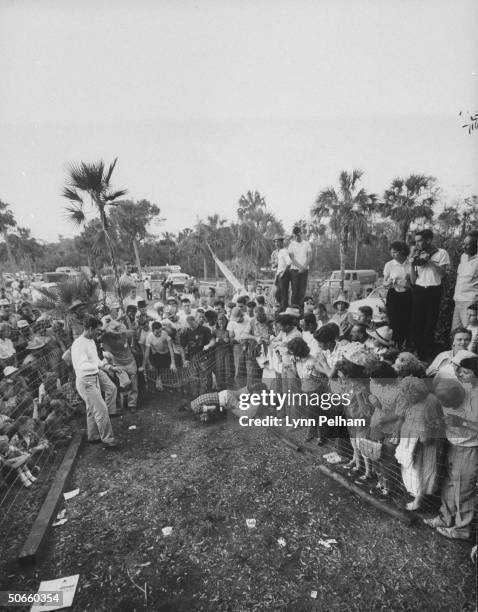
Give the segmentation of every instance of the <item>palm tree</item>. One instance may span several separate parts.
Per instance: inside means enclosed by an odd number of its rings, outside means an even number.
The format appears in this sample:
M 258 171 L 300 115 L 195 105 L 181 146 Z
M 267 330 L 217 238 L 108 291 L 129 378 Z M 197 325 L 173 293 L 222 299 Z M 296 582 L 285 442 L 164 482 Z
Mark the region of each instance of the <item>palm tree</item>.
M 395 178 L 392 182 L 390 188 L 386 190 L 383 197 L 383 201 L 379 206 L 379 211 L 384 217 L 388 217 L 399 225 L 401 240 L 406 243 L 411 224 L 419 220 L 425 220 L 430 221 L 433 216 L 433 208 L 437 198 L 436 179 L 430 176 L 412 174 L 407 179 L 399 178 Z
M 344 288 L 346 257 L 346 252 L 350 239 L 355 237 L 358 241 L 358 234 L 354 226 L 362 227 L 366 219 L 366 215 L 371 213 L 374 209 L 376 201 L 376 194 L 369 194 L 363 188 L 359 188 L 359 183 L 363 175 L 363 171 L 355 169 L 350 173 L 342 171 L 339 178 L 339 189 L 337 193 L 333 187 L 328 187 L 320 192 L 312 209 L 312 214 L 320 224 L 322 218 L 329 218 L 330 229 L 336 237 L 339 245 L 339 252 L 341 276 L 340 286 L 343 293 Z
M 127 201 L 117 202 L 117 206 L 113 210 L 110 216 L 112 222 L 116 225 L 118 232 L 118 239 L 127 241 L 128 246 L 132 245 L 135 254 L 136 264 L 138 269 L 139 279 L 142 280 L 142 272 L 138 244 L 148 236 L 147 227 L 154 217 L 159 215 L 160 209 L 155 205 L 146 200 L 142 200 L 137 202 Z
M 114 244 L 110 232 L 110 224 L 107 213 L 107 207 L 117 205 L 117 199 L 127 194 L 126 190 L 112 191 L 111 186 L 111 177 L 117 162 L 117 157 L 107 170 L 102 159 L 95 163 L 71 163 L 68 168 L 68 177 L 62 195 L 73 203 L 66 207 L 69 219 L 78 226 L 84 226 L 86 222 L 83 196 L 88 195 L 92 204 L 97 210 L 101 224 L 101 231 L 98 235 L 96 245 L 104 245 L 109 255 L 114 274 L 116 292 L 121 305 L 122 300 L 119 274 L 115 254 Z
M 13 213 L 9 209 L 9 205 L 1 200 L 0 201 L 0 232 L 3 236 L 5 242 L 6 248 L 11 270 L 13 272 L 15 268 L 15 261 L 12 252 L 8 237 L 8 230 L 17 226 Z
M 39 287 L 36 291 L 42 295 L 35 303 L 38 308 L 53 313 L 56 317 L 64 318 L 67 314 L 71 305 L 74 300 L 80 300 L 87 305 L 87 310 L 92 313 L 101 300 L 101 292 L 106 293 L 107 287 L 106 283 L 102 280 L 96 281 L 92 281 L 90 277 L 83 273 L 76 277 L 72 277 L 52 288 Z
M 272 238 L 275 233 L 283 233 L 283 228 L 282 224 L 271 212 L 267 211 L 265 199 L 257 192 L 248 191 L 246 195 L 241 196 L 238 205 L 237 214 L 239 222 L 234 227 L 234 231 L 236 235 L 235 251 L 239 252 L 242 257 L 248 259 L 251 264 L 257 269 L 269 260 L 272 244 Z

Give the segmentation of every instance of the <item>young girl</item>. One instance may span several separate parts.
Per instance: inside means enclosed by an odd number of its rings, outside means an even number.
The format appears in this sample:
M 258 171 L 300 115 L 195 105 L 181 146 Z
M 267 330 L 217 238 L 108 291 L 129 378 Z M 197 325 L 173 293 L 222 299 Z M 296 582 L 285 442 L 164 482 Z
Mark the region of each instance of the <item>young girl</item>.
M 287 346 L 295 367 L 297 375 L 301 383 L 301 392 L 308 394 L 320 394 L 327 390 L 327 380 L 325 376 L 320 374 L 315 367 L 316 359 L 310 353 L 310 349 L 304 339 L 296 337 L 288 342 Z M 299 412 L 299 417 L 307 416 L 307 418 L 314 419 L 314 423 L 309 427 L 306 442 L 318 439 L 318 444 L 323 444 L 325 437 L 322 433 L 323 429 L 319 427 L 319 417 L 322 415 L 329 416 L 328 411 L 322 410 L 317 406 L 312 406 L 307 405 L 294 408 Z
M 343 338 L 347 335 L 350 330 L 351 326 L 348 309 L 349 307 L 349 303 L 341 293 L 333 304 L 333 306 L 336 312 L 330 320 L 331 323 L 335 323 L 338 325 L 340 332 L 339 337 Z

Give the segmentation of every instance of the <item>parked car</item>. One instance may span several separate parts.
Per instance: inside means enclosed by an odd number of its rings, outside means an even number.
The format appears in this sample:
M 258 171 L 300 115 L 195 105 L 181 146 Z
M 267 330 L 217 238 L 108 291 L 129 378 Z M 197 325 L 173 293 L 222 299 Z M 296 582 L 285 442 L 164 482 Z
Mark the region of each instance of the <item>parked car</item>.
M 364 295 L 369 291 L 375 288 L 377 281 L 378 273 L 374 270 L 345 270 L 343 293 L 350 299 Z M 336 270 L 331 273 L 330 278 L 324 281 L 320 290 L 320 295 L 321 301 L 332 302 L 341 291 L 341 270 Z
M 367 297 L 350 302 L 349 311 L 353 316 L 358 315 L 359 309 L 362 306 L 370 306 L 373 310 L 373 320 L 376 322 L 381 322 L 386 318 L 385 309 L 385 302 L 387 291 L 387 289 L 382 286 L 371 291 Z

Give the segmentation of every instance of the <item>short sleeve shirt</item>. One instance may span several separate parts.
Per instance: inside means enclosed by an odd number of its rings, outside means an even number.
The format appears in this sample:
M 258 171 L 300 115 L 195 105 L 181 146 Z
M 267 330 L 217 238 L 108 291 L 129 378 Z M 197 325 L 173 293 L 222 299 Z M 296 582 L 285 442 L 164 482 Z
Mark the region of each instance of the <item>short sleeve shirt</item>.
M 424 287 L 437 286 L 441 286 L 442 279 L 436 270 L 429 265 L 424 266 L 417 266 L 417 276 L 416 285 Z M 450 265 L 450 259 L 448 253 L 443 249 L 439 248 L 430 258 L 429 260 L 440 266 Z

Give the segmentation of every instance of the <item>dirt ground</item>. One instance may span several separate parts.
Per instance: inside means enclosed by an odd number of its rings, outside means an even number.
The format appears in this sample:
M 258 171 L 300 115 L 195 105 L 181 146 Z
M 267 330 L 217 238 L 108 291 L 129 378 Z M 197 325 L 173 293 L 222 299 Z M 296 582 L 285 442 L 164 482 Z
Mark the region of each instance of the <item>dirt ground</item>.
M 373 508 L 315 469 L 314 462 L 284 445 L 264 429 L 239 427 L 236 418 L 211 424 L 198 423 L 189 412 L 179 411 L 177 399 L 164 392 L 140 411 L 113 421 L 122 446 L 118 452 L 106 451 L 96 445 L 84 445 L 69 488 L 80 488 L 80 495 L 66 502 L 68 523 L 52 529 L 45 555 L 36 567 L 22 570 L 10 565 L 2 579 L 2 588 L 36 592 L 40 581 L 80 573 L 80 579 L 72 610 L 101 612 L 284 611 L 348 611 L 475 610 L 474 568 L 469 559 L 471 544 L 447 540 L 421 524 L 409 527 Z M 256 528 L 248 528 L 245 519 L 256 519 Z M 162 535 L 164 527 L 172 527 L 171 536 Z M 326 543 L 332 537 L 337 543 Z

